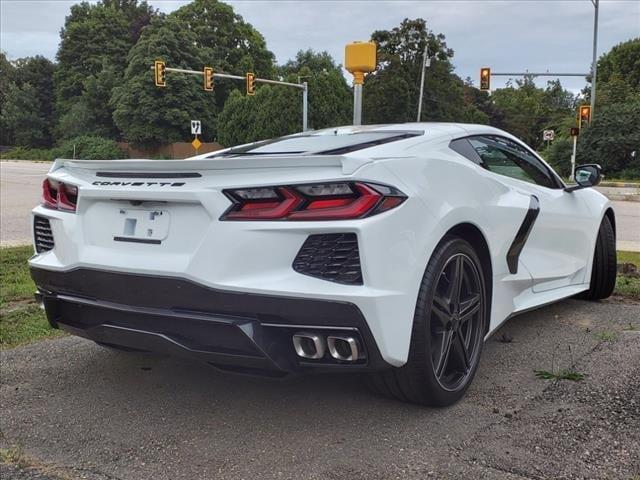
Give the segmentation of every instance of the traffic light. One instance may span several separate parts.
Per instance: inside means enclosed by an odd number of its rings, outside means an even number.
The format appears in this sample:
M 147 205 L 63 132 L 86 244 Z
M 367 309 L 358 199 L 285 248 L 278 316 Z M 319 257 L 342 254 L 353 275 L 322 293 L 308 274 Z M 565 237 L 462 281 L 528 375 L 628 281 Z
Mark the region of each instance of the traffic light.
M 584 123 L 585 124 L 589 124 L 591 121 L 591 107 L 588 105 L 583 105 L 579 107 L 579 126 L 582 127 Z
M 250 72 L 246 74 L 246 91 L 247 95 L 254 95 L 255 93 L 256 87 L 256 83 L 255 74 Z
M 214 72 L 213 68 L 209 67 L 204 67 L 204 90 L 207 91 L 213 91 L 214 89 Z
M 166 87 L 166 71 L 165 62 L 161 60 L 156 60 L 154 64 L 155 74 L 155 85 L 158 87 Z
M 577 127 L 571 127 L 570 130 L 570 136 L 573 137 L 577 137 L 579 134 L 579 128 Z
M 487 67 L 485 67 L 480 69 L 480 90 L 485 91 L 489 91 L 490 89 L 490 85 L 491 69 Z

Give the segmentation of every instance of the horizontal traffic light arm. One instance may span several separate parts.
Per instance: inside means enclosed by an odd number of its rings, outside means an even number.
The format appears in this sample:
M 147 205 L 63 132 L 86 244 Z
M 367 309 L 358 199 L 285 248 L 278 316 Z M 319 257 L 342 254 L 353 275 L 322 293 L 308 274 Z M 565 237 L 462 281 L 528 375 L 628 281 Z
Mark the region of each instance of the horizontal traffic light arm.
M 491 76 L 529 76 L 533 77 L 546 76 L 555 77 L 564 76 L 568 76 L 585 77 L 591 75 L 591 73 L 554 73 L 546 72 L 542 73 L 530 72 L 522 72 L 508 73 L 498 72 L 498 73 L 491 71 Z
M 306 88 L 305 84 L 300 84 L 294 83 L 261 78 L 255 77 L 255 81 L 259 83 L 271 84 L 284 85 L 302 89 L 304 90 Z M 203 76 L 203 70 L 196 71 L 196 70 L 181 69 L 179 68 L 165 67 L 165 72 L 172 72 L 190 74 Z M 241 76 L 237 75 L 214 72 L 213 75 L 214 78 L 225 78 L 245 81 L 247 76 Z M 150 69 L 154 69 L 153 65 Z

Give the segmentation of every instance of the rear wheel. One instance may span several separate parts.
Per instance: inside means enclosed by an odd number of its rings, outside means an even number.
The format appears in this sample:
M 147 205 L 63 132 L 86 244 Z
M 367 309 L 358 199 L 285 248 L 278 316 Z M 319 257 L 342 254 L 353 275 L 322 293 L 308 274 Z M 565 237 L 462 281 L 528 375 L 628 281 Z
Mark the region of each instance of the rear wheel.
M 435 250 L 424 274 L 417 302 L 408 361 L 404 366 L 388 371 L 370 374 L 369 384 L 375 391 L 405 401 L 433 406 L 447 406 L 459 400 L 464 394 L 476 372 L 482 348 L 488 311 L 485 285 L 481 262 L 469 243 L 457 237 L 446 236 Z
M 603 219 L 599 230 L 595 249 L 589 290 L 580 294 L 578 297 L 589 300 L 597 300 L 609 297 L 613 292 L 616 281 L 617 261 L 614 229 L 607 215 L 605 215 Z

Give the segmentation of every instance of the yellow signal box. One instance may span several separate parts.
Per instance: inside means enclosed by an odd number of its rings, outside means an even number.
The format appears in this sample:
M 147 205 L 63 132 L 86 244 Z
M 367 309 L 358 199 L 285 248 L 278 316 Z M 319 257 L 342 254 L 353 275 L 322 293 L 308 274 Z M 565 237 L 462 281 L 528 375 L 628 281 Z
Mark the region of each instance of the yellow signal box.
M 376 70 L 376 55 L 377 47 L 374 42 L 353 42 L 345 45 L 345 67 L 354 77 L 354 83 L 361 86 L 364 82 L 364 74 Z
M 591 121 L 591 106 L 587 105 L 583 105 L 579 107 L 579 126 L 582 127 L 584 123 L 588 125 Z
M 246 93 L 250 96 L 255 95 L 256 85 L 255 73 L 248 72 L 246 75 Z
M 490 89 L 491 70 L 489 67 L 485 67 L 480 69 L 480 90 L 485 91 L 489 91 Z
M 207 91 L 213 91 L 214 89 L 214 72 L 213 68 L 209 67 L 204 67 L 204 73 L 203 71 L 204 81 L 204 90 Z
M 154 64 L 155 76 L 155 85 L 158 87 L 166 87 L 166 69 L 165 62 L 161 60 L 156 60 Z

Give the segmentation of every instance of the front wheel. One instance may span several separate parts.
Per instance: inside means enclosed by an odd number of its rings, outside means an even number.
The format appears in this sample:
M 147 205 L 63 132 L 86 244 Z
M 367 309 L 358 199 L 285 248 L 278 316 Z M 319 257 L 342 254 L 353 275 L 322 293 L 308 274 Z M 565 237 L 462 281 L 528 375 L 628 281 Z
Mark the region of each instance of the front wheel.
M 578 296 L 588 300 L 597 300 L 608 298 L 613 292 L 615 287 L 617 271 L 617 259 L 614 229 L 607 215 L 605 215 L 601 223 L 598 233 L 594 255 L 589 289 Z
M 441 242 L 432 255 L 422 280 L 416 307 L 408 361 L 404 366 L 383 372 L 370 374 L 369 383 L 375 391 L 405 401 L 432 406 L 445 406 L 453 404 L 463 396 L 477 370 L 482 349 L 488 313 L 488 302 L 482 266 L 479 258 L 469 243 L 459 237 L 447 236 Z

